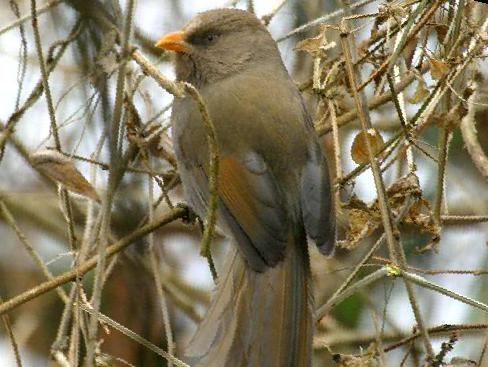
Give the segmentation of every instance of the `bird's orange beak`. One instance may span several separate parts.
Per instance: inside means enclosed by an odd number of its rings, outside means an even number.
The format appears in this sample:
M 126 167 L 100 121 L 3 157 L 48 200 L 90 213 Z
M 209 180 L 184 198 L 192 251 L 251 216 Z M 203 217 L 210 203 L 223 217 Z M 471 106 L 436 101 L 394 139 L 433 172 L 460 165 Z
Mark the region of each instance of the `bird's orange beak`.
M 155 47 L 163 49 L 168 50 L 179 52 L 189 52 L 190 48 L 185 41 L 185 33 L 182 31 L 178 31 L 167 34 L 160 39 L 156 42 Z

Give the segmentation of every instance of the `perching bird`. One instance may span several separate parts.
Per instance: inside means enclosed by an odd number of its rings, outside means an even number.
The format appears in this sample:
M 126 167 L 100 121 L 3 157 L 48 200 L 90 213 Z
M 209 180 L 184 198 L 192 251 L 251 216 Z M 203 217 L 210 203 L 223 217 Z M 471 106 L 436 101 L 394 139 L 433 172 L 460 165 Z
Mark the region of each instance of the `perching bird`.
M 307 236 L 316 243 L 323 254 L 331 254 L 335 240 L 334 223 L 327 164 L 301 96 L 283 64 L 276 44 L 263 24 L 250 12 L 232 9 L 217 9 L 198 14 L 180 31 L 166 35 L 157 42 L 156 47 L 176 51 L 176 74 L 178 80 L 192 83 L 200 92 L 207 106 L 216 131 L 219 154 L 218 197 L 218 224 L 234 241 L 236 250 L 232 251 L 227 262 L 227 271 L 219 280 L 217 292 L 203 321 L 192 340 L 186 353 L 192 366 L 302 367 L 311 365 L 313 322 L 313 300 L 311 288 Z M 172 129 L 179 170 L 187 201 L 198 215 L 205 216 L 209 194 L 209 158 L 206 133 L 199 110 L 192 98 L 188 96 L 174 101 L 172 116 Z

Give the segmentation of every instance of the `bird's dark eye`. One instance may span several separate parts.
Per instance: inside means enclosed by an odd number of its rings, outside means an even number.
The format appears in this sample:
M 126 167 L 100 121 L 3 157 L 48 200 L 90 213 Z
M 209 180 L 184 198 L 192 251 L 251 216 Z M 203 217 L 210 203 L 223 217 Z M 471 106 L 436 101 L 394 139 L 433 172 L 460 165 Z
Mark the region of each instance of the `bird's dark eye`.
M 217 38 L 216 35 L 212 33 L 208 33 L 206 36 L 206 41 L 210 43 L 214 41 Z
M 212 31 L 207 31 L 205 32 L 200 32 L 196 33 L 196 32 L 191 34 L 187 37 L 187 41 L 192 44 L 197 45 L 206 46 L 211 44 L 215 42 L 218 37 L 218 34 Z

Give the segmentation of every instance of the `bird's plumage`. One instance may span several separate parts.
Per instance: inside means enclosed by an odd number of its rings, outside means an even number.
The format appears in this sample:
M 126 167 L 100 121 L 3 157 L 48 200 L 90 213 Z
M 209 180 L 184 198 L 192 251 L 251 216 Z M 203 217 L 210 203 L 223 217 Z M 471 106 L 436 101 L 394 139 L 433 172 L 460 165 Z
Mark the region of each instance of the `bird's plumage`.
M 313 239 L 324 254 L 330 254 L 334 241 L 334 227 L 327 164 L 300 94 L 287 72 L 275 43 L 266 29 L 256 17 L 248 12 L 231 9 L 220 9 L 203 13 L 192 19 L 182 32 L 161 41 L 162 45 L 172 42 L 171 49 L 179 50 L 176 59 L 177 78 L 196 85 L 207 106 L 216 131 L 220 161 L 218 180 L 218 223 L 235 242 L 237 253 L 233 250 L 226 275 L 220 280 L 216 296 L 188 351 L 197 366 L 236 366 L 305 367 L 311 364 L 312 322 L 313 309 L 309 275 L 309 263 L 306 237 Z M 207 138 L 198 108 L 189 96 L 174 101 L 172 117 L 173 136 L 180 174 L 188 202 L 201 217 L 205 215 L 209 193 L 208 182 L 209 175 Z

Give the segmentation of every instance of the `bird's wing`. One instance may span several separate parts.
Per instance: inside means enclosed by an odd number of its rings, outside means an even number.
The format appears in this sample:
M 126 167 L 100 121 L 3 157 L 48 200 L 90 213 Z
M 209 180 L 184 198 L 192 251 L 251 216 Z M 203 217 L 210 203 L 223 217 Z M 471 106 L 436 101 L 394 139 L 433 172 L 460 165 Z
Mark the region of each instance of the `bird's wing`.
M 314 240 L 322 254 L 328 255 L 332 252 L 335 241 L 335 217 L 330 188 L 330 184 L 327 163 L 322 153 L 318 142 L 314 139 L 311 145 L 309 157 L 303 168 L 302 174 L 301 193 L 301 201 L 302 215 L 306 232 L 309 237 Z
M 218 191 L 223 205 L 222 218 L 230 228 L 239 243 L 249 242 L 253 247 L 255 254 L 246 254 L 250 263 L 261 260 L 268 266 L 273 266 L 283 259 L 287 240 L 286 221 L 286 216 L 280 194 L 271 173 L 260 155 L 253 153 L 249 153 L 239 161 L 230 156 L 222 158 L 220 165 L 220 172 L 218 182 Z
M 236 157 L 228 155 L 220 158 L 217 184 L 219 199 L 218 210 L 219 222 L 232 233 L 249 264 L 255 271 L 264 271 L 267 266 L 274 266 L 283 258 L 287 240 L 287 220 L 280 194 L 271 173 L 262 157 L 258 153 L 250 152 L 244 156 Z M 198 198 L 199 203 L 192 203 L 193 207 L 202 208 L 207 206 L 208 180 L 208 174 L 205 165 L 191 167 L 188 177 L 192 177 L 192 182 L 185 184 L 185 188 L 193 192 L 187 197 Z

